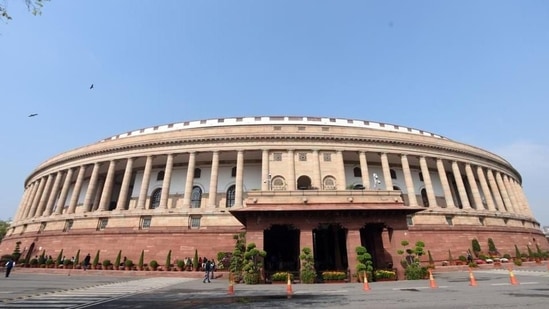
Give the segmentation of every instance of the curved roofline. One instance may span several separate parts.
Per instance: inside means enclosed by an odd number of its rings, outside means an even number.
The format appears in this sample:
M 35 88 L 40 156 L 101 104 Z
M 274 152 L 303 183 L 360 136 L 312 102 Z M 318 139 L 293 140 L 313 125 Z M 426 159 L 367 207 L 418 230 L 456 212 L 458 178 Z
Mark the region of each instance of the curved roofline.
M 399 125 L 380 122 L 342 118 L 326 117 L 296 116 L 250 116 L 248 117 L 238 117 L 216 118 L 173 123 L 140 129 L 113 136 L 100 140 L 102 142 L 124 138 L 132 136 L 136 136 L 180 130 L 198 128 L 228 126 L 253 125 L 263 125 L 267 124 L 278 125 L 286 124 L 303 125 L 337 126 L 346 127 L 365 128 L 377 130 L 414 134 L 450 140 L 443 136 L 422 130 Z

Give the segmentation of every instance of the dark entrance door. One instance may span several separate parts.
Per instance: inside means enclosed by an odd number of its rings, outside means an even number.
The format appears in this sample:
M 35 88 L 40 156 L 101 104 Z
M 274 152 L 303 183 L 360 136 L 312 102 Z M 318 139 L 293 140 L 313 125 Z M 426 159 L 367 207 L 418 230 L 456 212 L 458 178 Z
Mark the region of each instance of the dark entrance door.
M 343 228 L 338 224 L 320 224 L 318 228 L 313 230 L 313 248 L 315 263 L 315 267 L 317 271 L 334 270 L 341 270 L 346 271 L 348 268 L 348 262 L 346 242 L 347 234 L 347 230 Z
M 265 260 L 265 270 L 269 272 L 282 271 L 297 271 L 299 268 L 299 230 L 290 225 L 272 225 L 270 228 L 264 231 L 264 249 L 267 254 Z
M 385 255 L 382 238 L 383 227 L 384 228 L 383 224 L 368 224 L 361 228 L 360 231 L 361 243 L 372 257 L 373 267 L 376 268 L 385 268 L 389 266 L 385 260 Z

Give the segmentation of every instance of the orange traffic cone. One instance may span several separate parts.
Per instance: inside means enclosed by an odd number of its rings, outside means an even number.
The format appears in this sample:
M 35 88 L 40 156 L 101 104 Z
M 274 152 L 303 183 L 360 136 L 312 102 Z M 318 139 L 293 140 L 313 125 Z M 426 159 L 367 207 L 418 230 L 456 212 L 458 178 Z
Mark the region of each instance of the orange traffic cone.
M 232 273 L 229 273 L 229 282 L 228 291 L 228 295 L 234 295 L 234 284 L 233 277 Z
M 288 274 L 287 281 L 287 296 L 290 297 L 293 293 L 291 279 L 290 274 Z
M 510 266 L 509 271 L 510 281 L 511 285 L 519 285 L 519 284 L 515 276 L 514 277 L 514 273 L 511 267 Z
M 471 268 L 469 268 L 469 274 L 470 282 L 470 286 L 477 286 L 477 283 Z
M 433 271 L 429 270 L 429 275 L 430 287 L 433 288 L 438 288 L 438 287 L 434 278 L 433 277 L 432 272 Z
M 366 272 L 364 272 L 363 275 L 364 279 L 363 280 L 363 290 L 365 291 L 369 291 L 370 289 L 367 276 Z

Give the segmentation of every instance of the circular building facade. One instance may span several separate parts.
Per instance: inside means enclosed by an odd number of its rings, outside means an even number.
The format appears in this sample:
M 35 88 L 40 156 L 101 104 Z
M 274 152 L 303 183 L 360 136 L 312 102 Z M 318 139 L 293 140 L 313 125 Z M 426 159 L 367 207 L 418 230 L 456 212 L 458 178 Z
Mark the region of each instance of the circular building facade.
M 114 260 L 120 249 L 123 255 L 136 262 L 143 250 L 146 263 L 153 259 L 164 263 L 169 249 L 173 260 L 194 256 L 196 249 L 200 257 L 216 258 L 218 252 L 232 252 L 235 242 L 233 235 L 245 231 L 247 242 L 266 250 L 265 271 L 298 270 L 300 251 L 307 246 L 313 250 L 317 270 L 334 270 L 353 269 L 357 265 L 355 247 L 362 245 L 372 254 L 375 267 L 399 266 L 401 241 L 408 240 L 411 244 L 421 240 L 437 262 L 462 255 L 471 247 L 471 240 L 478 239 L 483 252 L 488 253 L 487 239 L 492 239 L 501 255 L 508 253 L 514 256 L 516 246 L 523 252 L 535 246 L 548 250 L 547 241 L 531 211 L 521 186 L 521 176 L 508 162 L 493 153 L 424 131 L 391 124 L 349 119 L 310 117 L 267 117 L 222 118 L 169 124 L 129 132 L 111 137 L 90 145 L 62 153 L 42 163 L 26 179 L 24 193 L 13 222 L 0 248 L 0 254 L 11 254 L 19 241 L 22 257 L 31 258 L 44 252 L 54 257 L 62 250 L 65 256 L 100 252 L 100 258 Z

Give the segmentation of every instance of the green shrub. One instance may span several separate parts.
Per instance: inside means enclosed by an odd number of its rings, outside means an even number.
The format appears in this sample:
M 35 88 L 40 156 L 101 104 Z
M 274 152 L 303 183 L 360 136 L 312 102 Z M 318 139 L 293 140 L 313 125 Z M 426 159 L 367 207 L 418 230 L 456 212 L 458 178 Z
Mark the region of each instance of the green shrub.
M 102 264 L 104 267 L 107 267 L 111 265 L 111 261 L 109 259 L 105 259 Z
M 287 272 L 277 272 L 271 275 L 271 280 L 274 281 L 285 281 L 289 278 L 287 277 L 290 276 L 290 280 L 293 280 L 293 276 L 291 273 Z
M 154 270 L 157 269 L 158 265 L 158 262 L 155 260 L 151 260 L 150 264 L 149 262 L 150 267 Z
M 124 266 L 129 268 L 133 267 L 133 261 L 129 259 L 128 258 L 125 262 L 125 265 Z
M 324 271 L 323 273 L 322 271 L 322 276 L 323 280 L 343 280 L 347 278 L 347 273 L 342 271 Z
M 408 280 L 418 280 L 425 279 L 428 275 L 428 271 L 427 267 L 423 267 L 418 264 L 412 264 L 405 268 L 405 278 Z
M 300 256 L 301 264 L 300 279 L 301 283 L 310 284 L 314 283 L 316 276 L 316 272 L 314 264 L 314 258 L 312 254 L 312 250 L 308 247 L 304 247 Z

